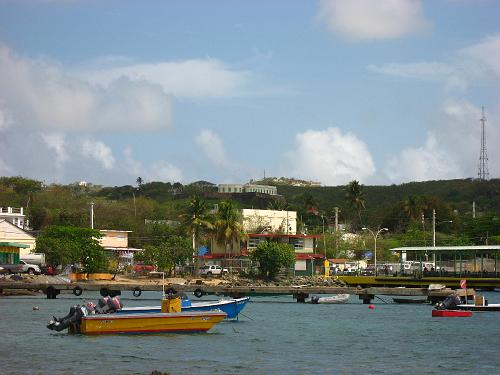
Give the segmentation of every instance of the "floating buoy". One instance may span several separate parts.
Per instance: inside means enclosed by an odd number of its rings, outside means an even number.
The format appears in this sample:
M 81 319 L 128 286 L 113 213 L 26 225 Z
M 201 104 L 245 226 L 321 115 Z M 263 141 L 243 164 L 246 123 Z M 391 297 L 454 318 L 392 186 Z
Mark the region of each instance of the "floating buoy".
M 371 304 L 367 307 L 370 307 L 368 308 L 372 310 L 375 309 L 375 306 L 372 304 Z
M 37 306 L 33 306 L 33 308 L 32 309 L 36 311 L 37 310 L 39 310 L 39 307 Z

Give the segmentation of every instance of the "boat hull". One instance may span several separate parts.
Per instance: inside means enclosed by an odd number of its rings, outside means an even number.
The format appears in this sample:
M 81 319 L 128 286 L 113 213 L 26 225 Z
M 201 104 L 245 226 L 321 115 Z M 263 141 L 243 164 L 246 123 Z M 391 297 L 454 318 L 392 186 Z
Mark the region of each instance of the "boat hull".
M 210 311 L 218 309 L 227 314 L 227 319 L 233 319 L 237 318 L 239 313 L 244 309 L 249 300 L 249 296 L 244 298 L 225 300 L 215 301 L 197 302 L 193 303 L 189 306 L 182 306 L 182 312 L 197 312 Z M 123 308 L 119 313 L 123 314 L 152 313 L 157 313 L 161 311 L 161 306 L 146 306 L 144 307 L 137 307 Z
M 226 317 L 226 313 L 220 312 L 166 313 L 121 314 L 92 315 L 83 317 L 81 321 L 80 332 L 87 335 L 118 334 L 133 334 L 184 333 L 205 332 L 221 321 Z
M 488 311 L 493 311 L 497 312 L 500 311 L 500 304 L 479 305 L 465 304 L 460 304 L 462 305 L 457 305 L 457 309 L 467 311 L 483 311 L 481 312 Z
M 432 310 L 432 316 L 435 317 L 468 317 L 472 316 L 472 312 L 471 311 L 451 310 Z

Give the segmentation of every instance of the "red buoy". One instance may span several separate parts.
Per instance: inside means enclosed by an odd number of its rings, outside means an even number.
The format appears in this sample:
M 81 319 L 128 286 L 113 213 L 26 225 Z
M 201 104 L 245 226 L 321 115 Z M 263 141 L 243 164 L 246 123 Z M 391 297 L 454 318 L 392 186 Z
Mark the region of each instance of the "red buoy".
M 369 307 L 369 309 L 373 310 L 375 307 L 373 304 L 371 304 L 367 307 Z

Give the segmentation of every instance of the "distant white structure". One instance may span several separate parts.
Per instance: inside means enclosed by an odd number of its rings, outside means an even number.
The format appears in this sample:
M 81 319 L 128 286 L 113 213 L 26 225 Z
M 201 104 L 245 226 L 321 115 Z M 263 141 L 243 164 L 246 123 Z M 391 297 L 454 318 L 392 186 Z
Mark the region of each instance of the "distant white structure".
M 277 187 L 273 186 L 264 185 L 248 184 L 218 184 L 218 193 L 247 193 L 251 192 L 272 195 L 277 195 Z
M 77 184 L 81 187 L 87 187 L 88 183 L 87 181 L 81 181 Z
M 0 207 L 0 219 L 4 219 L 18 227 L 22 229 L 29 229 L 29 223 L 25 216 L 23 207 L 18 208 L 12 207 Z

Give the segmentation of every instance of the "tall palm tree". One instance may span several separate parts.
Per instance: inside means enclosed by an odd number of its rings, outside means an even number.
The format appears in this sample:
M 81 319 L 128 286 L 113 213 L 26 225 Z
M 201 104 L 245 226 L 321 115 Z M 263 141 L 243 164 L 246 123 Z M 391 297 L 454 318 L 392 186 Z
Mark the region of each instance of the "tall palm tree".
M 208 213 L 208 207 L 207 202 L 201 199 L 197 194 L 190 199 L 189 204 L 185 213 L 180 216 L 183 218 L 183 225 L 188 228 L 192 235 L 193 254 L 195 253 L 201 233 L 205 230 L 210 230 L 213 226 L 210 219 L 210 215 Z
M 420 197 L 411 195 L 405 198 L 402 202 L 402 208 L 406 215 L 409 219 L 418 219 L 421 214 L 423 207 L 422 208 L 422 203 Z
M 365 209 L 366 200 L 365 193 L 363 189 L 363 185 L 359 184 L 358 180 L 352 180 L 347 186 L 345 196 L 348 205 L 352 208 L 356 210 L 358 214 L 359 221 L 361 224 L 361 210 Z
M 238 240 L 244 236 L 241 215 L 239 211 L 231 201 L 224 201 L 219 204 L 217 213 L 215 218 L 213 230 L 214 237 L 217 243 L 224 246 L 225 254 L 229 249 L 229 255 L 230 255 L 233 242 Z

